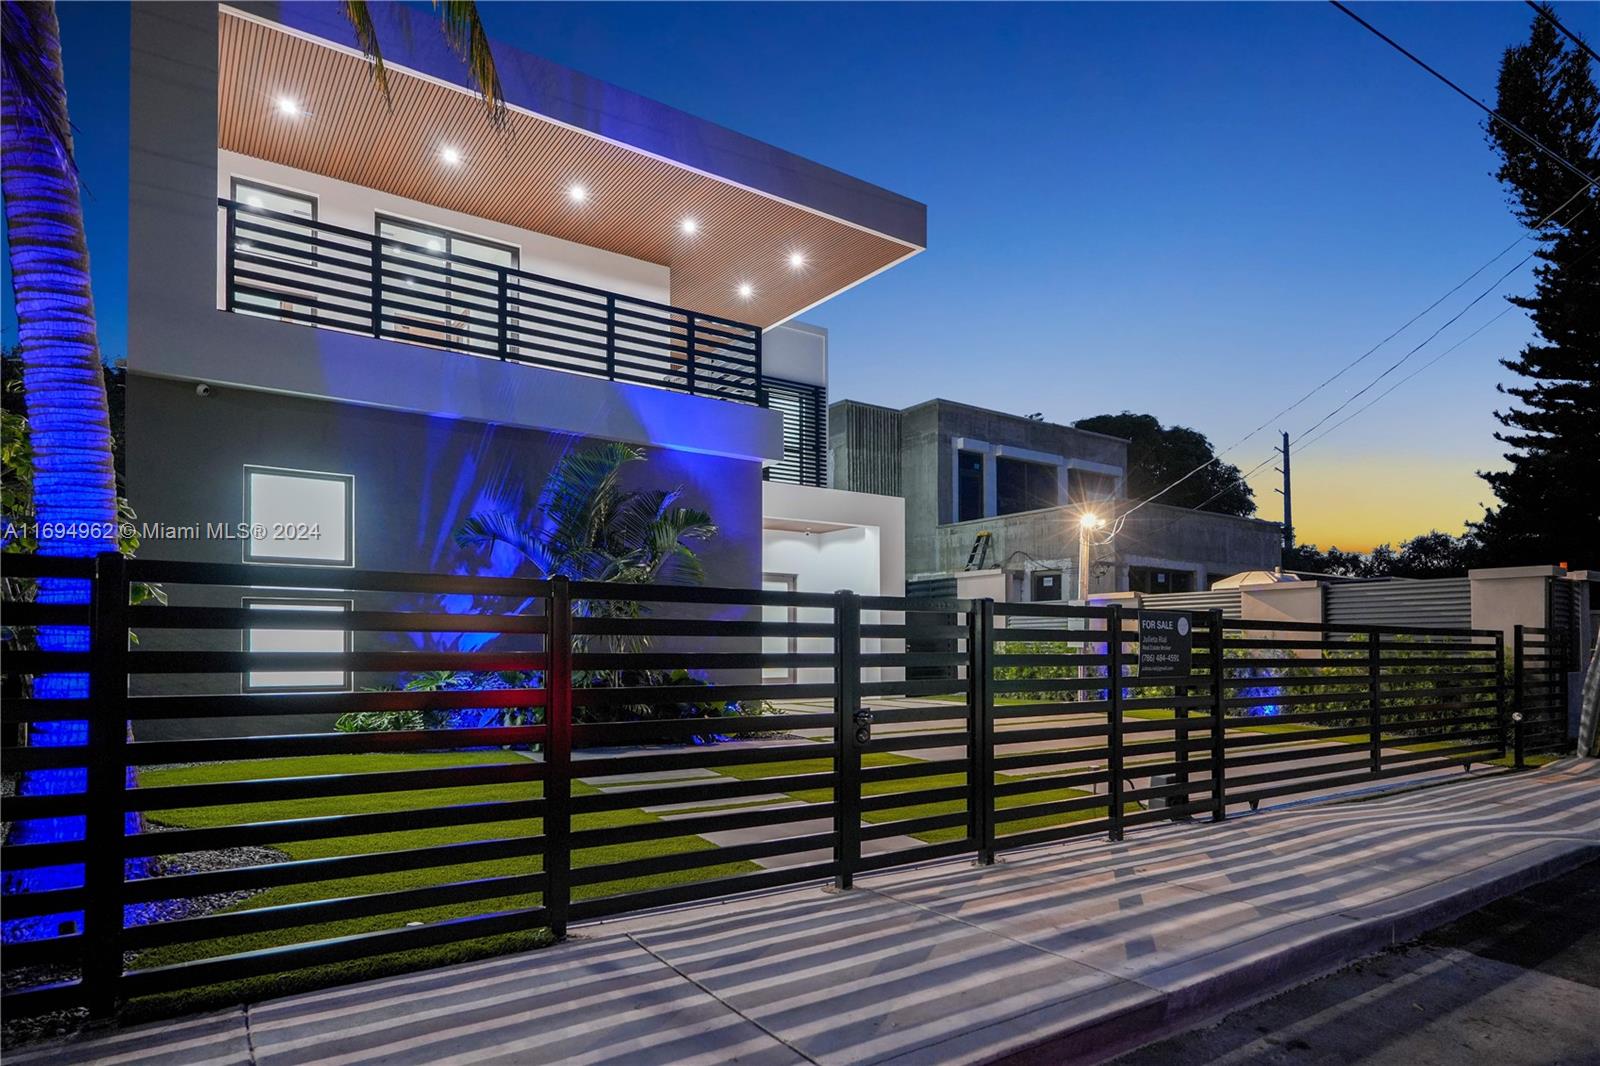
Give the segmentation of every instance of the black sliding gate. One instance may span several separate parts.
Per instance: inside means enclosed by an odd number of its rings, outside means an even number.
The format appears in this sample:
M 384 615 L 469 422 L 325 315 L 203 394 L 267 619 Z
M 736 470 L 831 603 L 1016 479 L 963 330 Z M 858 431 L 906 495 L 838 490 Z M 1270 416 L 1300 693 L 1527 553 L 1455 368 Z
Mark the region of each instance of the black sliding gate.
M 530 946 L 586 919 L 822 879 L 846 888 L 863 872 L 965 854 L 989 863 L 996 851 L 1192 818 L 1220 820 L 1246 803 L 1355 785 L 1560 747 L 1565 708 L 1560 644 L 1543 631 L 1518 632 L 1512 657 L 1498 632 L 1227 621 L 1216 611 L 1184 615 L 1190 652 L 1179 676 L 1140 676 L 1138 612 L 1065 606 L 407 574 L 338 569 L 7 556 L 5 762 L 23 792 L 5 801 L 6 1010 L 28 1012 L 79 1006 L 110 1014 L 120 1001 L 372 958 L 424 965 L 470 941 L 488 951 Z M 50 603 L 71 580 L 91 589 L 87 604 Z

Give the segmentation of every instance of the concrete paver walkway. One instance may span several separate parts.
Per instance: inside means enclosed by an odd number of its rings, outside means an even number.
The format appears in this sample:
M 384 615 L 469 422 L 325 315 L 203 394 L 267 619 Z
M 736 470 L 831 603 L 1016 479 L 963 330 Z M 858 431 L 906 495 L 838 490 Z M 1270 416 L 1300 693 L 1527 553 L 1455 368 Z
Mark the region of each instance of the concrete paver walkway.
M 950 862 L 865 876 L 852 893 L 825 893 L 814 886 L 633 916 L 580 928 L 573 942 L 549 950 L 283 999 L 220 1015 L 7 1056 L 10 1064 L 350 1063 L 956 1063 L 998 1060 L 1061 1063 L 1098 1061 L 1396 943 L 1600 854 L 1600 762 L 1569 760 L 1531 773 L 1483 778 L 1353 803 L 1282 808 L 1218 824 L 1173 824 L 1131 832 L 1122 844 L 1088 840 L 1012 854 L 990 869 Z

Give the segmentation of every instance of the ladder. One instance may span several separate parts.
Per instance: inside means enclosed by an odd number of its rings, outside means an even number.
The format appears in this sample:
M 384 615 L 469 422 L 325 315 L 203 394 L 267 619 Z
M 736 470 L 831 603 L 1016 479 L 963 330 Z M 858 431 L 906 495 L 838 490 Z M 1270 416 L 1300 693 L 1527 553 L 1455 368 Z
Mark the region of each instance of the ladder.
M 987 531 L 980 531 L 976 535 L 964 569 L 968 571 L 983 569 L 987 559 L 991 541 L 991 533 Z

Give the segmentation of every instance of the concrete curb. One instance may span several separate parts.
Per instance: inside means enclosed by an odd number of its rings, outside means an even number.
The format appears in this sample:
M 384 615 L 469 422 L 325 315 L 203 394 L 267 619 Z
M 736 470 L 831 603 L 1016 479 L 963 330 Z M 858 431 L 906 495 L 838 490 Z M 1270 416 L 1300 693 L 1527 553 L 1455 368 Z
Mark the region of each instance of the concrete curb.
M 1164 994 L 1160 1001 L 1096 1019 L 1024 1047 L 1004 1050 L 982 1061 L 1010 1066 L 1089 1066 L 1211 1022 L 1450 923 L 1497 900 L 1600 860 L 1600 845 L 1579 845 L 1567 852 L 1465 887 L 1397 914 L 1372 918 L 1227 970 L 1189 988 Z

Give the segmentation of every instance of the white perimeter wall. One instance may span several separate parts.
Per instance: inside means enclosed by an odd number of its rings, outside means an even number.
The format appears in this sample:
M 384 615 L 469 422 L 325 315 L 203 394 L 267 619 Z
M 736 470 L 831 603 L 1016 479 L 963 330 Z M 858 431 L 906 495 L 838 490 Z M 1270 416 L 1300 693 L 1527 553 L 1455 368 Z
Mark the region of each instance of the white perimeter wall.
M 796 591 L 830 593 L 845 589 L 864 595 L 904 596 L 904 502 L 901 498 L 768 482 L 763 483 L 763 573 L 794 575 Z M 847 526 L 807 534 L 802 530 L 771 528 L 774 520 L 788 524 L 804 522 Z M 861 644 L 865 653 L 902 651 L 903 641 L 868 640 Z M 824 639 L 799 639 L 794 650 L 801 653 L 831 651 L 831 642 Z M 802 669 L 795 676 L 799 684 L 830 680 L 832 671 Z M 901 615 L 874 611 L 862 611 L 864 623 L 899 622 Z M 862 674 L 866 680 L 896 680 L 904 671 L 867 669 Z M 801 622 L 826 620 L 826 611 L 816 611 L 813 618 L 802 608 L 795 619 Z

